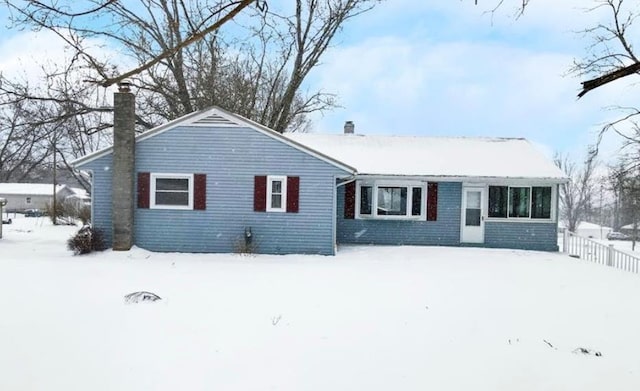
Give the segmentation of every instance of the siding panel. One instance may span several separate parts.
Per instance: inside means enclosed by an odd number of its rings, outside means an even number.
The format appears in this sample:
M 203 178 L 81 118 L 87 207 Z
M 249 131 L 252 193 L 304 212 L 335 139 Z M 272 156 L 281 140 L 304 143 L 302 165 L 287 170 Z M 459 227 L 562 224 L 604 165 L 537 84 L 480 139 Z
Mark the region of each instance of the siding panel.
M 548 251 L 558 251 L 557 238 L 557 222 L 549 223 L 505 222 L 493 222 L 487 221 L 485 224 L 485 246 L 488 247 Z
M 338 243 L 351 244 L 416 245 L 442 245 L 455 246 L 460 244 L 460 226 L 461 212 L 460 208 L 462 187 L 461 183 L 447 182 L 440 182 L 438 188 L 437 221 L 412 221 L 351 219 L 345 218 L 344 208 L 345 186 L 340 187 L 338 191 L 337 212 L 338 220 L 337 239 Z
M 275 254 L 299 253 L 320 254 L 334 254 L 333 231 L 335 220 L 333 209 L 336 176 L 343 176 L 347 173 L 329 164 L 248 128 L 223 128 L 179 127 L 136 144 L 136 172 L 191 173 L 206 174 L 207 208 L 203 211 L 151 209 L 135 209 L 135 243 L 140 247 L 154 251 L 210 252 L 233 252 L 242 241 L 245 228 L 251 227 L 257 252 Z M 254 177 L 265 174 L 299 176 L 299 213 L 254 212 Z M 111 159 L 110 155 L 83 166 L 94 170 L 96 227 L 111 227 L 110 211 Z

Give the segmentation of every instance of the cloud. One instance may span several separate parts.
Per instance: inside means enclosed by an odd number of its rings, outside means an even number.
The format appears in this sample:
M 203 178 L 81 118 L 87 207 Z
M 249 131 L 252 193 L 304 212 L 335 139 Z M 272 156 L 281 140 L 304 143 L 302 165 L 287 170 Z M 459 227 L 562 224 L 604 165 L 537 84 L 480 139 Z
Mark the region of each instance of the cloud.
M 514 2 L 507 2 L 493 15 L 485 13 L 496 3 L 491 0 L 481 1 L 478 7 L 467 1 L 419 2 L 408 0 L 385 2 L 346 27 L 344 42 L 327 53 L 309 85 L 338 95 L 342 108 L 315 118 L 315 131 L 340 132 L 344 120 L 355 120 L 357 132 L 373 134 L 378 133 L 525 137 L 552 150 L 581 153 L 596 140 L 597 133 L 603 124 L 618 117 L 602 108 L 639 101 L 640 93 L 626 81 L 608 85 L 578 100 L 580 79 L 568 73 L 575 59 L 584 56 L 585 48 L 590 42 L 575 32 L 601 22 L 608 22 L 609 17 L 603 9 L 588 13 L 584 9 L 597 3 L 581 0 L 532 0 L 524 15 L 518 19 L 514 18 Z

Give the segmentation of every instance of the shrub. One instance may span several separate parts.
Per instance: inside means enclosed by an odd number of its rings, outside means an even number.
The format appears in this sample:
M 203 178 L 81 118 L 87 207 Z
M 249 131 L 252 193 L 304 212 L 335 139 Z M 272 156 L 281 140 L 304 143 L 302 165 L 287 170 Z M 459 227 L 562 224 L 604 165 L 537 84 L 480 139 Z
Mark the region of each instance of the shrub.
M 50 203 L 45 204 L 45 212 L 54 224 L 75 224 L 75 222 L 78 218 L 84 226 L 90 223 L 91 217 L 91 209 L 89 205 L 85 205 L 79 204 L 76 200 L 70 199 L 63 200 L 59 198 L 56 198 L 56 217 L 54 221 L 53 205 Z
M 78 232 L 67 241 L 67 246 L 69 250 L 73 251 L 75 255 L 86 254 L 95 251 L 103 251 L 106 247 L 102 232 L 87 225 L 82 227 Z

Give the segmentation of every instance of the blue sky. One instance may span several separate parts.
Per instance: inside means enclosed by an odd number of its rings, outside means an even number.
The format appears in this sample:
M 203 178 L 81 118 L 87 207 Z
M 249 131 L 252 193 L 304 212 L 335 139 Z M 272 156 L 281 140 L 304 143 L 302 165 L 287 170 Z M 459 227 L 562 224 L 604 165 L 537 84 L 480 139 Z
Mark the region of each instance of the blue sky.
M 487 12 L 498 0 L 479 0 L 476 6 L 473 0 L 387 0 L 373 10 L 350 21 L 307 81 L 305 88 L 337 94 L 341 107 L 314 119 L 313 132 L 341 132 L 345 120 L 355 121 L 357 134 L 388 134 L 525 137 L 538 144 L 549 154 L 558 151 L 580 156 L 595 139 L 595 134 L 602 124 L 615 118 L 618 114 L 604 108 L 613 105 L 628 105 L 638 101 L 640 89 L 627 82 L 618 82 L 590 93 L 581 100 L 576 99 L 580 79 L 567 73 L 574 59 L 582 57 L 589 42 L 574 32 L 607 18 L 602 13 L 586 12 L 581 8 L 591 4 L 589 0 L 532 0 L 524 15 L 518 19 L 514 18 L 516 0 L 506 0 L 504 6 L 493 16 Z M 35 39 L 29 32 L 6 31 L 0 38 L 0 49 L 5 55 L 0 60 L 0 70 L 8 73 L 34 66 L 31 56 L 59 61 L 61 49 L 49 39 Z M 605 142 L 605 159 L 615 155 L 619 141 L 610 135 Z
M 532 0 L 525 14 L 519 19 L 514 18 L 516 1 L 508 1 L 493 17 L 486 12 L 495 2 L 491 0 L 479 1 L 477 7 L 472 0 L 454 1 L 428 1 L 392 0 L 355 20 L 343 30 L 339 43 L 323 58 L 323 64 L 314 75 L 311 85 L 338 94 L 341 107 L 322 117 L 317 116 L 315 130 L 323 132 L 340 132 L 345 119 L 356 122 L 356 132 L 367 134 L 405 134 L 525 137 L 540 145 L 549 153 L 559 151 L 580 157 L 595 137 L 602 124 L 616 117 L 617 113 L 602 108 L 614 105 L 627 105 L 637 100 L 639 94 L 626 82 L 619 82 L 592 92 L 580 100 L 575 99 L 582 79 L 568 73 L 574 59 L 582 57 L 589 42 L 576 32 L 606 18 L 602 13 L 583 11 L 589 2 L 585 0 Z M 603 159 L 615 155 L 620 141 L 611 136 L 605 140 Z

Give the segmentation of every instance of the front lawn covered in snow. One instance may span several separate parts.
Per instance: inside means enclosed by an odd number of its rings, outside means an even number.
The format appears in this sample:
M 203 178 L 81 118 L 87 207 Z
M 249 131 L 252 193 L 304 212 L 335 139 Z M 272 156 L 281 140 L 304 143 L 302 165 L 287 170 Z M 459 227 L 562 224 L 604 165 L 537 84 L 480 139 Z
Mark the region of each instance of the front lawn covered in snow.
M 261 256 L 151 253 L 141 249 L 73 256 L 64 243 L 77 228 L 51 226 L 45 218 L 18 218 L 4 228 L 4 238 L 0 240 L 0 390 L 280 390 L 639 390 L 640 382 L 640 276 L 552 253 L 462 248 L 406 247 L 341 247 L 337 256 Z M 162 301 L 125 304 L 124 296 L 137 290 L 158 294 Z

